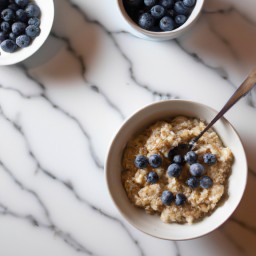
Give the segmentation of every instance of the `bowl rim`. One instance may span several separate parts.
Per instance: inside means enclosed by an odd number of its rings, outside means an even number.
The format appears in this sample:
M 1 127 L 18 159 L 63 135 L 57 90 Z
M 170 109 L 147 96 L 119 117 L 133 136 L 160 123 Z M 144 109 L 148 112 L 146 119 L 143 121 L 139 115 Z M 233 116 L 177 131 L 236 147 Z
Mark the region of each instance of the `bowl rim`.
M 183 238 L 168 238 L 164 236 L 154 234 L 146 231 L 137 225 L 128 218 L 127 215 L 123 209 L 121 209 L 114 199 L 110 187 L 109 178 L 110 172 L 108 167 L 109 163 L 110 154 L 111 150 L 114 145 L 116 137 L 121 133 L 125 126 L 127 122 L 131 121 L 134 116 L 150 107 L 153 107 L 160 104 L 164 104 L 171 101 L 174 102 L 183 102 L 188 103 L 195 104 L 207 109 L 216 113 L 219 111 L 205 104 L 198 102 L 190 100 L 178 99 L 171 99 L 169 100 L 164 100 L 148 104 L 138 109 L 131 114 L 124 120 L 115 133 L 110 142 L 108 148 L 104 166 L 104 177 L 108 192 L 112 201 L 119 212 L 126 222 L 127 222 L 132 226 L 144 233 L 153 237 L 164 240 L 175 241 L 183 241 L 192 240 L 197 238 L 202 237 L 211 233 L 217 229 L 227 221 L 239 206 L 244 195 L 248 179 L 248 163 L 243 143 L 240 136 L 237 131 L 234 127 L 224 116 L 220 119 L 226 122 L 232 129 L 237 138 L 240 143 L 242 151 L 240 152 L 245 160 L 245 164 L 244 168 L 246 177 L 245 176 L 242 192 L 239 197 L 236 205 L 232 211 L 220 221 L 216 227 L 206 232 L 202 232 L 202 234 L 193 237 Z
M 7 66 L 16 64 L 21 62 L 25 60 L 30 57 L 38 51 L 45 42 L 47 39 L 51 31 L 53 25 L 55 14 L 55 9 L 54 0 L 47 0 L 48 3 L 51 7 L 52 11 L 52 15 L 50 17 L 48 13 L 46 15 L 48 20 L 49 18 L 50 20 L 50 26 L 44 28 L 45 31 L 44 36 L 38 43 L 37 41 L 35 46 L 32 51 L 27 51 L 27 54 L 22 55 L 21 54 L 19 58 L 15 58 L 6 59 L 5 62 L 1 62 L 0 60 L 0 66 Z M 15 52 L 14 53 L 10 53 L 14 58 L 15 53 Z M 37 0 L 33 0 L 33 2 L 37 3 Z M 24 49 L 20 49 L 21 52 Z M 41 2 L 44 3 L 45 0 Z M 0 59 L 1 61 L 1 57 L 0 55 Z M 36 40 L 37 38 L 33 39 Z M 39 34 L 39 36 L 38 39 L 40 36 Z
M 191 18 L 191 14 L 188 19 L 184 24 L 177 28 L 171 31 L 163 31 L 157 32 L 146 30 L 137 25 L 128 14 L 125 9 L 123 4 L 123 0 L 115 0 L 117 1 L 117 5 L 122 17 L 129 26 L 129 27 L 133 29 L 137 32 L 146 36 L 153 38 L 165 38 L 169 36 L 173 36 L 184 31 L 185 31 L 196 21 L 200 14 L 204 4 L 205 0 L 197 0 L 196 3 L 195 7 L 196 6 L 200 5 L 197 10 L 197 13 L 193 16 L 195 17 Z

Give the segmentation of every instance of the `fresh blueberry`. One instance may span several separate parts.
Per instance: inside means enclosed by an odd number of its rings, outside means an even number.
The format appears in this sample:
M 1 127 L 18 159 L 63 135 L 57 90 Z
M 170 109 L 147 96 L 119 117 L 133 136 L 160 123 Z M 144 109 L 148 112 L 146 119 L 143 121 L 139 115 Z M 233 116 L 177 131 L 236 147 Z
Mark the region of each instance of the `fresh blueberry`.
M 6 40 L 1 43 L 1 47 L 3 51 L 11 53 L 15 52 L 17 48 L 17 46 L 13 40 L 8 39 Z
M 185 15 L 177 15 L 175 18 L 175 20 L 176 24 L 180 25 L 180 26 L 184 24 L 186 22 L 187 18 Z
M 8 9 L 4 9 L 1 13 L 1 16 L 4 21 L 11 21 L 15 19 L 15 14 L 13 10 L 6 8 Z
M 31 41 L 30 37 L 26 35 L 21 35 L 17 37 L 16 40 L 16 44 L 21 48 L 23 48 L 29 46 L 29 45 Z
M 30 4 L 26 7 L 25 12 L 26 12 L 28 17 L 30 18 L 32 17 L 36 17 L 40 16 L 41 11 L 39 7 L 35 4 Z
M 174 147 L 170 149 L 168 153 L 168 157 L 171 161 L 172 159 L 178 152 L 178 148 L 176 147 Z
M 165 13 L 165 10 L 163 6 L 159 5 L 156 5 L 152 7 L 150 11 L 151 11 L 151 14 L 154 18 L 159 19 L 163 17 Z
M 35 17 L 34 18 L 30 18 L 28 21 L 29 26 L 30 25 L 33 25 L 37 27 L 41 26 L 40 25 L 40 19 Z
M 27 6 L 29 2 L 29 0 L 15 0 L 15 2 L 18 6 L 23 7 Z
M 142 14 L 139 18 L 138 23 L 141 28 L 148 30 L 154 26 L 154 23 L 155 21 L 152 15 L 148 13 L 146 13 Z
M 11 32 L 9 35 L 9 39 L 14 40 L 12 41 L 16 41 L 17 36 L 13 33 Z
M 183 157 L 180 155 L 175 155 L 173 158 L 173 162 L 181 165 L 182 163 L 183 165 Z
M 193 151 L 189 151 L 189 153 L 188 151 L 184 157 L 185 161 L 189 164 L 191 165 L 192 164 L 196 162 L 198 157 L 197 154 Z
M 11 26 L 10 25 L 8 22 L 4 21 L 1 23 L 1 29 L 3 32 L 7 32 L 10 31 Z
M 173 5 L 174 4 L 174 0 L 160 0 L 159 4 L 166 8 L 171 8 Z
M 166 31 L 170 31 L 174 29 L 175 28 L 175 24 L 173 19 L 171 17 L 167 16 L 163 17 L 160 21 L 160 24 L 159 25 L 161 29 L 161 30 Z
M 26 22 L 27 20 L 27 16 L 26 12 L 22 9 L 20 9 L 16 11 L 16 20 L 23 22 Z
M 164 191 L 163 192 L 161 196 L 161 200 L 164 205 L 170 205 L 174 199 L 174 195 L 172 194 L 173 193 L 167 190 L 166 190 Z
M 190 9 L 184 5 L 182 1 L 177 1 L 179 2 L 176 2 L 174 6 L 174 10 L 177 14 L 181 14 L 185 15 L 189 13 Z
M 33 38 L 37 37 L 40 33 L 40 28 L 33 25 L 29 25 L 26 29 L 26 33 L 29 37 Z
M 136 7 L 140 6 L 143 2 L 143 0 L 126 0 L 127 5 L 128 5 L 132 7 Z
M 183 4 L 187 7 L 193 7 L 195 4 L 196 0 L 183 0 Z
M 149 159 L 149 163 L 153 168 L 157 168 L 161 166 L 162 162 L 162 160 L 161 156 L 157 154 L 154 154 L 150 156 Z
M 205 164 L 210 165 L 214 165 L 217 161 L 216 156 L 214 154 L 208 153 L 206 154 L 204 154 L 203 159 Z
M 203 176 L 200 180 L 200 186 L 203 188 L 207 189 L 211 187 L 212 187 L 213 183 L 212 179 L 208 176 Z
M 197 176 L 195 177 L 202 176 L 204 172 L 205 171 L 204 166 L 199 163 L 195 163 L 190 166 L 190 170 L 189 170 L 192 176 Z
M 152 171 L 148 173 L 147 178 L 147 182 L 152 183 L 156 183 L 159 179 L 159 177 L 157 173 L 153 171 Z
M 186 198 L 187 199 L 185 195 L 181 193 L 177 193 L 176 196 L 175 200 L 175 204 L 178 206 L 182 205 L 186 202 Z
M 193 189 L 198 187 L 199 185 L 199 180 L 195 177 L 191 177 L 187 179 L 186 183 L 190 188 L 194 188 Z
M 156 0 L 144 0 L 144 4 L 149 7 L 151 7 L 155 5 L 156 4 Z
M 6 33 L 1 31 L 0 34 L 0 43 L 1 43 L 5 40 L 7 39 L 7 34 Z
M 8 8 L 13 10 L 15 12 L 20 8 L 17 4 L 13 3 L 9 5 L 8 4 Z
M 12 24 L 12 32 L 16 35 L 24 34 L 22 33 L 25 31 L 26 25 L 25 23 L 20 22 L 16 22 Z
M 173 163 L 170 165 L 169 166 L 167 170 L 167 173 L 169 177 L 178 177 L 181 173 L 182 169 L 181 165 L 174 163 Z
M 135 166 L 140 169 L 145 168 L 146 168 L 148 164 L 148 160 L 147 157 L 146 157 L 142 155 L 137 155 L 134 162 Z

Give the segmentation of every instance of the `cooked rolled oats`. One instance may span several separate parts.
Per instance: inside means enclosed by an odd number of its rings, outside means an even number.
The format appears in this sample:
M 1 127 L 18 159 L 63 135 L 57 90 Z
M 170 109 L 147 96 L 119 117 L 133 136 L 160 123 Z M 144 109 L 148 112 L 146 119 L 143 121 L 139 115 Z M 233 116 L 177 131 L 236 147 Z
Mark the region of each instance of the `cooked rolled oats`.
M 190 118 L 183 116 L 179 116 L 173 119 L 157 122 L 129 141 L 124 151 L 122 163 L 123 168 L 122 177 L 122 182 L 129 199 L 135 206 L 143 208 L 148 214 L 159 214 L 162 221 L 168 223 L 176 222 L 179 223 L 193 223 L 212 213 L 214 209 L 218 206 L 219 202 L 227 193 L 227 180 L 231 172 L 231 168 L 233 161 L 233 155 L 229 148 L 224 146 L 218 135 L 211 129 L 203 135 L 196 145 L 194 149 L 198 156 L 198 162 L 204 165 L 206 171 L 205 175 L 209 176 L 213 182 L 213 186 L 207 189 L 200 187 L 193 189 L 186 185 L 186 181 L 191 175 L 189 172 L 189 166 L 187 163 L 183 165 L 181 174 L 178 178 L 168 176 L 166 172 L 167 168 L 172 162 L 167 158 L 169 150 L 181 144 L 186 144 L 200 133 L 205 128 L 206 124 L 202 121 L 196 118 Z M 158 154 L 162 156 L 163 162 L 161 166 L 155 169 L 149 166 L 139 170 L 134 164 L 134 160 L 137 155 L 143 155 L 148 157 L 154 154 Z M 184 205 L 178 206 L 173 203 L 169 205 L 164 205 L 161 201 L 161 195 L 164 190 L 168 190 L 174 194 L 183 193 L 187 199 Z M 215 155 L 217 159 L 216 164 L 209 166 L 203 163 L 203 155 L 207 153 L 211 153 Z M 153 170 L 158 174 L 159 180 L 154 184 L 147 183 L 147 174 Z

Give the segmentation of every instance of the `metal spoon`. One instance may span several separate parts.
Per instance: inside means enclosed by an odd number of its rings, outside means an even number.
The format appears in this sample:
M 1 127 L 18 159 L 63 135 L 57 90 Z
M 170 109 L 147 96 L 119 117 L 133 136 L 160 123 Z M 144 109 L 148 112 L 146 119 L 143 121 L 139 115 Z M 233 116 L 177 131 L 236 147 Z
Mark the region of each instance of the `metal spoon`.
M 240 86 L 234 93 L 224 106 L 214 118 L 199 135 L 194 138 L 189 142 L 188 149 L 191 151 L 195 144 L 208 129 L 212 127 L 215 123 L 217 121 L 234 105 L 244 96 L 256 85 L 256 68 L 254 68 L 249 74 L 247 78 L 245 80 Z

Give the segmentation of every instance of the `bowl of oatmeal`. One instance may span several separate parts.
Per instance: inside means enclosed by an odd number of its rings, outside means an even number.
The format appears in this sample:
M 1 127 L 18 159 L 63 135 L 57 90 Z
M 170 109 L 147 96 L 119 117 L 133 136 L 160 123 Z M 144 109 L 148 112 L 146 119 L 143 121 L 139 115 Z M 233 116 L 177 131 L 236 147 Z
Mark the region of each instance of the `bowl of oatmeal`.
M 138 111 L 125 121 L 115 136 L 110 146 L 105 167 L 106 180 L 110 195 L 120 212 L 127 221 L 135 227 L 148 234 L 159 238 L 173 240 L 185 240 L 202 236 L 216 229 L 227 220 L 237 207 L 243 195 L 247 179 L 247 163 L 245 153 L 239 137 L 232 125 L 224 118 L 220 119 L 209 131 L 205 133 L 192 150 L 189 150 L 184 146 L 203 130 L 207 123 L 211 121 L 217 112 L 209 107 L 195 102 L 182 100 L 169 100 L 155 103 L 147 106 Z

